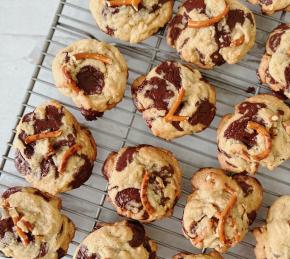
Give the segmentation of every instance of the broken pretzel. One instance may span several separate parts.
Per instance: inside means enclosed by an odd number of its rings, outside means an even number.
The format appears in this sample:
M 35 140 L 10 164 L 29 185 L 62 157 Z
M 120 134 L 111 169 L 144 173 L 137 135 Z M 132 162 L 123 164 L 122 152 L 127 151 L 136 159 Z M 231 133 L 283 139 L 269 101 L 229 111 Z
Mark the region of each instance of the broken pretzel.
M 72 55 L 74 56 L 76 60 L 87 59 L 93 59 L 101 61 L 106 64 L 112 64 L 112 60 L 106 56 L 101 54 L 93 53 L 88 53 L 84 52 L 86 53 L 79 53 Z
M 49 138 L 54 138 L 58 137 L 62 134 L 62 130 L 55 130 L 57 131 L 46 132 L 42 132 L 38 134 L 27 136 L 25 139 L 25 143 L 28 144 L 29 144 L 38 140 Z
M 79 151 L 82 147 L 82 146 L 78 144 L 74 144 L 74 145 L 69 148 L 69 149 L 65 151 L 60 163 L 59 168 L 58 166 L 58 170 L 61 174 L 62 173 L 64 172 L 68 161 L 70 157 Z
M 153 207 L 152 206 L 149 201 L 148 196 L 149 179 L 150 179 L 149 173 L 146 171 L 145 170 L 144 176 L 142 180 L 141 187 L 140 195 L 142 204 L 144 208 L 148 213 L 149 214 L 151 214 L 155 212 L 155 208 Z
M 230 45 L 232 47 L 236 47 L 242 45 L 244 43 L 245 39 L 244 35 L 241 36 L 241 37 L 237 39 L 232 41 Z
M 120 6 L 124 5 L 129 6 L 131 5 L 136 11 L 138 11 L 138 7 L 141 2 L 141 0 L 110 0 L 108 1 L 107 1 L 109 6 L 111 7 Z

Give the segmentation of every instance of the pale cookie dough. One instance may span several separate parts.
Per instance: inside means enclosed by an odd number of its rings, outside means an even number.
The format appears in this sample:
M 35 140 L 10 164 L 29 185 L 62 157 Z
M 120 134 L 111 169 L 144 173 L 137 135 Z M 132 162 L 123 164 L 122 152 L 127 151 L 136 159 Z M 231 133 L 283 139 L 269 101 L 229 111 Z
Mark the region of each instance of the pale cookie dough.
M 75 227 L 71 220 L 61 213 L 61 199 L 33 188 L 21 187 L 11 187 L 2 194 L 1 201 L 1 207 L 3 211 L 2 217 L 0 221 L 0 249 L 6 256 L 18 259 L 59 259 L 66 255 L 68 247 L 74 236 L 75 231 Z
M 180 196 L 181 188 L 181 179 L 182 173 L 180 168 L 178 162 L 170 151 L 163 149 L 147 145 L 140 145 L 133 147 L 126 147 L 119 150 L 118 153 L 114 152 L 109 155 L 103 166 L 103 174 L 109 182 L 108 193 L 110 200 L 116 209 L 118 214 L 137 220 L 144 222 L 150 222 L 154 220 L 164 218 L 172 215 L 174 206 Z
M 253 232 L 257 242 L 255 250 L 256 259 L 290 259 L 290 248 L 289 244 L 290 236 L 290 229 L 289 225 L 290 219 L 290 196 L 282 196 L 275 201 L 269 209 L 265 225 L 259 228 L 256 228 Z
M 58 53 L 53 61 L 52 67 L 52 71 L 55 83 L 60 92 L 67 96 L 71 97 L 74 103 L 80 108 L 83 115 L 87 120 L 93 120 L 103 115 L 104 111 L 111 109 L 117 105 L 123 98 L 126 86 L 128 74 L 128 68 L 125 60 L 123 56 L 116 47 L 106 43 L 91 39 L 83 39 L 75 42 L 63 49 Z
M 200 249 L 208 248 L 212 248 L 219 252 L 223 253 L 240 242 L 248 231 L 248 227 L 256 217 L 256 213 L 262 203 L 263 191 L 262 187 L 258 181 L 254 178 L 246 175 L 238 174 L 231 177 L 227 176 L 226 172 L 220 169 L 210 168 L 204 168 L 195 173 L 192 178 L 193 192 L 188 198 L 184 211 L 183 220 L 183 230 L 184 234 L 191 242 L 194 246 Z
M 218 152 L 218 158 L 222 168 L 235 173 L 247 172 L 253 174 L 258 170 L 259 165 L 272 170 L 290 158 L 290 108 L 281 100 L 274 96 L 265 94 L 261 94 L 247 99 L 241 103 L 235 106 L 234 114 L 225 115 L 220 121 L 217 132 Z
M 77 188 L 85 182 L 91 176 L 96 156 L 96 144 L 89 130 L 79 124 L 71 113 L 56 101 L 49 101 L 37 107 L 34 111 L 23 116 L 18 125 L 16 131 L 16 135 L 14 143 L 15 153 L 15 165 L 18 170 L 25 178 L 30 183 L 35 187 L 43 191 L 53 194 L 66 191 Z
M 271 32 L 266 44 L 266 51 L 262 59 L 258 70 L 258 74 L 262 83 L 268 84 L 270 88 L 274 91 L 282 93 L 290 99 L 290 24 L 281 24 Z
M 177 50 L 181 57 L 185 61 L 193 63 L 203 68 L 210 69 L 217 65 L 220 65 L 226 62 L 230 64 L 236 63 L 243 58 L 246 54 L 254 45 L 256 36 L 256 25 L 254 17 L 251 11 L 236 0 L 186 0 L 180 7 L 176 15 L 169 24 L 167 35 L 167 41 L 169 45 Z M 190 27 L 192 21 L 195 27 Z
M 101 30 L 109 35 L 121 40 L 130 42 L 131 43 L 137 43 L 148 38 L 165 25 L 171 19 L 173 8 L 173 0 L 124 0 L 127 2 L 136 2 L 135 9 L 132 5 L 112 6 L 108 6 L 115 1 L 115 3 L 125 1 L 123 0 L 90 0 L 90 9 L 92 14 Z
M 180 253 L 172 257 L 174 258 L 171 259 L 223 259 L 223 257 L 217 252 L 212 252 L 208 254 L 190 254 Z
M 290 0 L 247 0 L 251 3 L 254 4 L 258 4 L 261 6 L 262 12 L 267 14 L 270 15 L 277 11 L 290 11 Z
M 84 239 L 76 250 L 73 258 L 76 259 L 156 259 L 156 254 L 157 246 L 155 242 L 146 236 L 146 233 L 143 225 L 138 222 L 132 221 L 122 221 L 111 224 L 105 224 L 97 225 L 97 230 L 96 230 Z
M 138 77 L 133 83 L 132 88 L 132 94 L 135 106 L 142 114 L 147 125 L 155 136 L 169 140 L 178 137 L 202 131 L 209 126 L 215 116 L 216 108 L 216 99 L 215 88 L 208 83 L 202 76 L 198 70 L 192 68 L 173 61 L 165 61 L 153 69 L 145 76 Z M 172 117 L 183 117 L 179 121 L 170 119 L 168 115 L 174 107 L 178 99 L 180 99 L 178 106 L 174 112 Z M 183 90 L 183 96 L 180 95 Z

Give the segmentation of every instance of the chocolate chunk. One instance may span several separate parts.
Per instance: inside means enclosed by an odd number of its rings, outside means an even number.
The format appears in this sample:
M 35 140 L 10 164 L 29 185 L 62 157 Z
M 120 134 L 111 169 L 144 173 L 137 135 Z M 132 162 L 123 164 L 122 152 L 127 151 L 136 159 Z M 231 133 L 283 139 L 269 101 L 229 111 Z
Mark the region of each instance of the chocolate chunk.
M 185 2 L 184 3 L 183 5 L 188 13 L 192 11 L 194 9 L 198 10 L 199 13 L 205 13 L 206 8 L 206 4 L 205 4 L 204 0 L 189 0 Z
M 0 221 L 0 238 L 3 239 L 5 235 L 6 232 L 13 232 L 13 229 L 14 225 L 12 219 L 12 218 L 8 217 L 10 218 L 2 219 Z
M 165 187 L 170 183 L 170 179 L 171 179 L 174 173 L 174 171 L 171 165 L 167 166 L 163 166 L 160 170 L 161 171 L 155 171 L 151 172 L 150 176 L 149 183 L 153 184 L 156 180 L 157 177 L 161 178 L 162 182 Z
M 236 24 L 241 23 L 239 24 L 243 25 L 245 21 L 245 12 L 243 10 L 237 9 L 232 9 L 234 10 L 230 10 L 226 18 L 226 22 L 229 27 L 230 31 L 233 31 L 234 27 L 235 29 Z
M 159 10 L 162 6 L 163 5 L 170 0 L 158 0 L 158 4 L 154 4 L 151 8 L 152 9 L 148 12 L 150 13 L 157 12 L 155 11 Z M 143 7 L 142 3 L 140 3 L 139 6 L 139 10 Z
M 43 192 L 39 190 L 35 189 L 34 194 L 35 195 L 36 195 L 42 198 L 47 202 L 49 202 L 51 198 L 51 196 L 50 195 Z
M 61 147 L 66 146 L 70 147 L 74 145 L 75 143 L 75 138 L 72 134 L 68 134 L 67 139 L 63 139 L 55 142 L 53 144 L 53 149 L 56 150 L 60 149 Z
M 8 189 L 2 194 L 2 198 L 7 199 L 13 194 L 21 191 L 23 189 L 20 187 L 12 187 Z
M 182 15 L 177 14 L 170 22 L 169 25 L 170 30 L 169 32 L 169 36 L 170 44 L 173 45 L 174 45 L 176 41 L 180 35 L 183 30 L 187 27 L 187 19 Z
M 57 251 L 58 259 L 59 259 L 65 256 L 66 254 L 67 253 L 63 250 L 65 249 L 59 248 Z
M 15 166 L 18 171 L 23 175 L 27 175 L 30 174 L 31 170 L 31 169 L 28 162 L 27 162 L 21 154 L 19 150 L 17 149 L 15 153 Z
M 81 113 L 85 118 L 86 120 L 90 121 L 95 120 L 99 117 L 102 117 L 104 113 L 104 112 L 93 111 L 92 109 L 86 110 L 88 109 L 81 108 Z
M 213 119 L 215 115 L 216 109 L 214 105 L 210 103 L 207 99 L 206 99 L 199 102 L 195 105 L 198 106 L 197 109 L 194 113 L 188 120 L 189 123 L 193 125 L 200 123 L 205 126 L 209 126 Z
M 107 157 L 103 164 L 102 169 L 102 173 L 106 180 L 109 180 L 109 176 L 110 178 L 109 173 L 111 172 L 108 172 L 108 163 L 111 162 L 112 159 L 115 159 L 116 155 L 117 157 L 117 152 L 111 152 Z
M 83 245 L 82 244 L 76 256 L 76 259 L 100 259 L 100 257 L 95 253 L 90 253 L 87 247 Z
M 285 69 L 284 74 L 285 75 L 286 85 L 289 92 L 290 82 L 290 63 Z
M 131 220 L 127 222 L 128 227 L 130 227 L 133 233 L 132 239 L 128 242 L 131 247 L 135 248 L 140 246 L 144 243 L 145 239 L 145 230 L 143 226 L 143 225 L 136 221 L 131 221 Z
M 149 255 L 148 259 L 154 259 L 158 258 L 156 256 L 156 252 L 154 251 L 152 251 L 149 241 L 149 238 L 147 237 L 145 237 L 145 242 L 143 244 L 144 248 L 148 251 Z
M 278 114 L 280 115 L 284 115 L 284 111 L 279 109 L 278 110 Z
M 76 173 L 74 173 L 73 178 L 74 180 L 70 183 L 70 187 L 74 189 L 79 187 L 85 182 L 88 180 L 92 173 L 93 168 L 94 164 L 90 162 L 89 158 L 86 155 L 82 154 L 79 156 L 84 160 L 84 164 L 80 167 Z
M 255 210 L 247 214 L 247 216 L 249 220 L 249 225 L 251 225 L 254 221 L 255 219 L 257 214 Z
M 49 159 L 43 158 L 41 162 L 40 163 L 41 177 L 46 177 L 49 172 L 51 167 L 53 168 L 52 170 L 56 171 L 57 169 L 53 160 L 51 159 L 53 158 L 47 158 Z
M 45 117 L 44 119 L 40 119 L 34 118 L 34 128 L 35 134 L 38 134 L 44 131 L 50 130 L 48 131 L 54 131 L 58 130 L 61 126 L 62 125 L 62 121 L 61 121 L 64 114 L 63 115 L 62 109 L 60 112 L 59 109 L 56 107 L 51 105 L 47 105 L 45 109 Z
M 267 5 L 271 5 L 273 2 L 273 0 L 260 0 L 261 3 Z
M 45 256 L 47 253 L 48 252 L 47 243 L 41 243 L 40 246 L 39 254 L 34 258 L 37 259 L 38 259 Z
M 31 121 L 33 116 L 33 112 L 32 112 L 25 114 L 22 118 L 22 122 L 23 122 L 27 123 Z
M 108 26 L 106 26 L 106 33 L 111 36 L 115 35 L 114 34 L 114 32 L 115 30 Z
M 174 96 L 174 92 L 173 91 L 168 89 L 167 86 L 168 86 L 166 80 L 162 79 L 158 77 L 152 77 L 152 78 L 148 80 L 144 80 L 140 87 L 138 91 L 140 91 L 148 85 L 152 86 L 150 90 L 146 90 L 145 95 L 145 97 L 152 99 L 153 101 L 151 108 L 155 108 L 159 110 L 168 110 L 168 105 L 169 99 L 173 97 Z
M 79 72 L 78 72 L 76 76 L 77 80 L 77 84 L 80 89 L 83 90 L 84 94 L 86 95 L 101 94 L 104 87 L 104 75 L 101 71 L 94 67 L 89 65 L 81 68 Z
M 178 91 L 181 87 L 181 82 L 180 69 L 174 61 L 168 61 L 161 63 L 156 69 L 156 73 L 164 77 L 164 79 L 168 81 L 174 85 Z
M 117 193 L 116 198 L 115 196 L 115 201 L 118 207 L 123 208 L 129 209 L 131 208 L 129 207 L 137 208 L 139 212 L 143 207 L 141 202 L 140 191 L 139 189 L 135 188 L 127 188 Z M 136 204 L 138 204 L 137 207 L 136 206 Z
M 243 175 L 241 175 L 237 174 L 233 176 L 234 181 L 235 180 L 242 190 L 245 197 L 246 197 L 251 194 L 253 193 L 253 186 L 248 184 L 247 181 L 248 177 Z
M 25 147 L 24 151 L 24 155 L 30 160 L 34 153 L 34 147 L 36 143 L 35 142 L 29 143 L 31 144 L 27 144 L 26 145 L 25 140 L 28 135 L 25 133 L 26 132 L 22 130 L 18 136 L 18 137 L 21 141 Z
M 262 103 L 257 103 L 243 102 L 238 106 L 239 112 L 244 115 L 239 119 L 231 123 L 224 133 L 224 137 L 228 139 L 231 138 L 240 141 L 246 145 L 248 149 L 249 149 L 256 145 L 256 139 L 257 133 L 254 131 L 251 133 L 247 131 L 247 125 L 249 121 L 253 121 L 260 124 L 264 126 L 264 122 L 262 120 L 257 118 L 256 116 L 259 110 L 266 107 L 266 105 Z
M 278 31 L 271 35 L 269 39 L 268 40 L 268 44 L 270 49 L 274 52 L 275 52 L 277 48 L 280 44 L 281 40 L 282 37 L 285 32 L 283 29 L 282 31 Z
M 121 171 L 129 164 L 133 161 L 133 156 L 138 150 L 138 148 L 136 147 L 127 147 L 126 149 L 119 157 L 116 164 L 116 169 L 117 171 Z

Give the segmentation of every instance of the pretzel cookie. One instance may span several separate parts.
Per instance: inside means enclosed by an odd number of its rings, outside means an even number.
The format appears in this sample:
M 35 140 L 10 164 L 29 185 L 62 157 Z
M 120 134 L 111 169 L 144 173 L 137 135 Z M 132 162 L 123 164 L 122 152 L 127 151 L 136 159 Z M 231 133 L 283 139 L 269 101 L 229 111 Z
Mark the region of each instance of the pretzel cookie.
M 270 15 L 277 11 L 290 11 L 290 0 L 248 0 L 250 3 L 254 4 L 258 4 L 261 6 L 262 12 L 267 14 Z
M 75 231 L 75 227 L 71 220 L 61 213 L 61 200 L 58 198 L 33 188 L 17 187 L 11 187 L 2 194 L 1 201 L 1 207 L 3 211 L 2 217 L 0 221 L 0 250 L 8 257 L 12 257 L 16 259 L 34 259 L 38 258 L 49 259 L 57 259 L 65 256 L 69 245 L 74 236 Z
M 148 38 L 165 25 L 171 19 L 173 8 L 173 0 L 90 0 L 90 9 L 92 14 L 101 30 L 109 35 L 121 40 L 130 42 L 131 43 L 137 43 Z
M 216 101 L 215 90 L 202 76 L 198 70 L 192 68 L 173 61 L 165 61 L 150 71 L 148 75 L 139 77 L 133 82 L 132 89 L 132 95 L 136 108 L 141 112 L 146 123 L 154 135 L 168 140 L 185 135 L 191 134 L 195 132 L 200 132 L 209 126 L 215 115 L 216 108 L 215 107 Z
M 269 37 L 266 44 L 266 50 L 264 55 L 262 59 L 258 70 L 258 74 L 262 83 L 268 84 L 272 90 L 284 93 L 284 95 L 290 98 L 290 24 L 282 24 L 275 28 L 272 32 Z
M 53 62 L 52 71 L 55 83 L 61 93 L 72 98 L 75 104 L 80 108 L 83 115 L 87 120 L 93 120 L 103 115 L 103 112 L 116 106 L 122 100 L 125 91 L 128 74 L 128 68 L 125 59 L 116 47 L 100 41 L 89 39 L 85 39 L 76 42 L 61 50 L 56 56 Z
M 144 222 L 148 222 L 168 216 L 172 214 L 174 206 L 180 194 L 181 171 L 177 161 L 171 152 L 163 149 L 147 145 L 141 145 L 133 147 L 126 147 L 119 150 L 118 153 L 114 152 L 109 155 L 103 166 L 103 174 L 109 182 L 108 191 L 109 198 L 119 214 L 130 218 Z
M 290 229 L 289 225 L 290 219 L 290 196 L 282 196 L 275 201 L 270 208 L 267 215 L 266 224 L 260 228 L 256 228 L 253 232 L 257 242 L 255 250 L 256 259 L 272 259 L 276 258 L 283 259 L 288 259 L 290 255 L 289 238 L 290 240 Z
M 23 116 L 17 128 L 14 146 L 16 150 L 15 157 L 15 164 L 17 169 L 25 178 L 29 182 L 35 187 L 43 191 L 53 194 L 66 191 L 77 188 L 81 185 L 90 177 L 96 156 L 96 145 L 90 131 L 80 125 L 69 111 L 55 101 L 49 101 L 37 107 L 34 111 Z
M 212 168 L 205 168 L 200 170 L 192 177 L 193 193 L 188 197 L 183 216 L 183 230 L 185 235 L 191 242 L 194 246 L 201 249 L 206 248 L 213 248 L 217 251 L 222 253 L 234 246 L 243 239 L 248 230 L 249 225 L 252 223 L 256 216 L 256 213 L 262 203 L 263 191 L 259 182 L 254 178 L 246 175 L 238 174 L 232 177 L 227 176 L 224 170 Z
M 258 170 L 259 164 L 272 170 L 290 157 L 290 108 L 282 101 L 276 97 L 264 94 L 251 97 L 236 106 L 234 114 L 229 114 L 224 116 L 219 124 L 217 133 L 218 149 L 218 159 L 223 169 L 236 173 L 247 172 L 253 174 Z
M 147 237 L 143 225 L 138 222 L 132 221 L 123 221 L 110 224 L 105 224 L 97 225 L 97 230 L 96 230 L 84 239 L 76 250 L 73 258 L 76 259 L 147 259 L 156 259 L 156 254 L 157 246 L 155 242 Z
M 236 63 L 243 58 L 246 54 L 253 46 L 255 42 L 256 32 L 256 26 L 254 17 L 251 11 L 236 0 L 186 0 L 180 7 L 176 15 L 170 22 L 167 37 L 167 41 L 169 45 L 177 50 L 182 59 L 195 64 L 203 68 L 210 69 L 217 65 L 220 65 L 226 62 L 230 64 Z
M 180 253 L 172 257 L 174 258 L 171 259 L 223 259 L 223 258 L 219 253 L 214 251 L 208 254 L 192 254 Z

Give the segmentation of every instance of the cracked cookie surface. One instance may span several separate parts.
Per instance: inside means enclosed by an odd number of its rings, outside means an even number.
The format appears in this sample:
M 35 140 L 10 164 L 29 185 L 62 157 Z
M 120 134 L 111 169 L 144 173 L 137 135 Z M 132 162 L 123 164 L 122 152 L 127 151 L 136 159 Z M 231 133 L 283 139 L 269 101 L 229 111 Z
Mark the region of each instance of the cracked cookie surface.
M 147 145 L 141 145 L 132 147 L 126 147 L 119 150 L 118 153 L 114 152 L 109 155 L 103 166 L 103 174 L 109 183 L 108 190 L 108 194 L 111 202 L 116 209 L 118 214 L 137 220 L 144 222 L 148 222 L 170 216 L 173 212 L 173 208 L 180 194 L 181 188 L 180 183 L 182 174 L 178 162 L 175 158 L 172 153 L 164 149 L 159 148 Z
M 131 43 L 137 43 L 148 38 L 156 32 L 166 24 L 172 16 L 173 4 L 173 0 L 146 0 L 138 1 L 136 11 L 131 5 L 109 6 L 110 0 L 90 0 L 90 9 L 92 14 L 101 30 L 110 35 L 121 40 L 130 42 Z M 117 2 L 119 1 L 112 0 L 112 1 Z
M 264 55 L 262 59 L 258 70 L 258 74 L 261 82 L 267 84 L 274 91 L 282 93 L 290 99 L 290 24 L 281 24 L 272 31 L 267 41 L 266 46 L 266 50 Z
M 173 61 L 165 61 L 153 69 L 145 76 L 138 77 L 133 83 L 131 88 L 134 103 L 136 107 L 141 113 L 147 125 L 151 130 L 154 135 L 168 140 L 202 131 L 209 126 L 215 116 L 216 108 L 216 99 L 215 88 L 208 83 L 202 76 L 198 70 L 192 68 Z
M 182 59 L 195 64 L 203 68 L 211 69 L 215 66 L 225 63 L 233 64 L 241 60 L 254 45 L 256 36 L 256 25 L 254 17 L 251 11 L 236 0 L 219 0 L 215 1 L 205 0 L 186 0 L 180 7 L 175 17 L 170 21 L 167 34 L 167 41 L 170 46 L 176 49 Z
M 272 170 L 290 158 L 290 108 L 281 100 L 274 96 L 265 94 L 261 94 L 248 98 L 240 104 L 236 105 L 234 113 L 226 115 L 220 121 L 217 132 L 218 152 L 218 158 L 222 168 L 235 173 L 247 172 L 253 174 L 258 170 L 259 165 Z
M 249 176 L 240 174 L 232 176 L 227 176 L 226 172 L 220 169 L 210 168 L 204 168 L 195 173 L 192 178 L 193 192 L 188 198 L 184 211 L 183 220 L 183 230 L 184 234 L 191 242 L 194 246 L 200 249 L 209 248 L 213 248 L 217 251 L 223 253 L 240 242 L 248 231 L 248 227 L 252 223 L 256 216 L 257 211 L 261 205 L 262 201 L 263 193 L 262 187 L 258 181 L 254 178 Z
M 54 259 L 59 259 L 66 255 L 69 244 L 74 237 L 75 227 L 71 220 L 61 213 L 61 199 L 33 188 L 23 187 L 11 187 L 2 194 L 1 201 L 1 205 L 3 212 L 0 222 L 0 250 L 7 256 L 17 259 L 29 259 L 33 258 Z
M 113 259 L 156 259 L 156 254 L 157 246 L 154 241 L 147 237 L 144 227 L 141 223 L 133 221 L 121 221 L 116 223 L 108 224 L 106 223 L 97 225 L 95 231 L 90 234 L 84 239 L 76 250 L 73 259 L 106 259 L 108 258 Z
M 23 116 L 16 130 L 16 135 L 14 143 L 15 153 L 15 166 L 25 179 L 35 187 L 43 191 L 53 194 L 66 191 L 77 188 L 87 180 L 91 176 L 96 156 L 96 144 L 89 130 L 79 124 L 72 114 L 64 107 L 55 101 L 49 101 L 37 107 L 34 111 Z
M 56 85 L 60 92 L 66 96 L 70 97 L 73 101 L 81 110 L 82 115 L 88 120 L 94 120 L 103 115 L 104 111 L 111 109 L 117 105 L 123 98 L 126 86 L 128 74 L 128 69 L 127 64 L 123 56 L 117 48 L 107 43 L 91 39 L 84 39 L 75 42 L 60 51 L 53 60 L 52 69 L 53 77 Z

